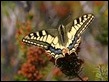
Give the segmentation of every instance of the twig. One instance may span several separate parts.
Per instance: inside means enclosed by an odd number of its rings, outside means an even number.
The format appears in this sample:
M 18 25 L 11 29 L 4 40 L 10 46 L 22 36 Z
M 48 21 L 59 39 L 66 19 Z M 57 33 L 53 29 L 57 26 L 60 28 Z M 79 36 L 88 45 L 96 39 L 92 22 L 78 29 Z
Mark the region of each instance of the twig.
M 82 81 L 85 81 L 80 77 L 77 73 L 77 77 Z

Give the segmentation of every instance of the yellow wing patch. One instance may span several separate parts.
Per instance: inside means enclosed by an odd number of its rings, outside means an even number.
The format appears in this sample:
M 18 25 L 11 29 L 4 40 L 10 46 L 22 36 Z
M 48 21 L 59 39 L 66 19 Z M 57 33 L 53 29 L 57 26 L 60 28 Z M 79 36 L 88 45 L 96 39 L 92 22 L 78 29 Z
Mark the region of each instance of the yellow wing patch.
M 46 42 L 51 43 L 54 38 L 50 35 L 48 35 L 46 41 Z
M 58 43 L 58 37 L 56 36 L 53 41 L 54 44 Z

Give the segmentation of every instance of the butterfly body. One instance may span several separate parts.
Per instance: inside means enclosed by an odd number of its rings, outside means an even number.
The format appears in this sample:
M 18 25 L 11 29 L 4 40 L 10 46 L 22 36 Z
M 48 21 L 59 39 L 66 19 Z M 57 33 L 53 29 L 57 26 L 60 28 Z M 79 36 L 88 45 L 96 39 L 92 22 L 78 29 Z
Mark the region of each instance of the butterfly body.
M 86 14 L 78 18 L 66 25 L 61 24 L 57 29 L 49 29 L 51 30 L 47 29 L 43 30 L 32 33 L 31 33 L 23 38 L 23 42 L 27 44 L 30 44 L 43 47 L 43 49 L 44 47 L 46 51 L 50 53 L 50 55 L 56 59 L 57 60 L 59 58 L 65 57 L 65 54 L 68 53 L 69 55 L 74 52 L 75 53 L 77 52 L 75 52 L 80 43 L 81 39 L 81 34 L 85 31 L 87 27 L 91 22 L 94 18 L 94 15 L 92 14 Z

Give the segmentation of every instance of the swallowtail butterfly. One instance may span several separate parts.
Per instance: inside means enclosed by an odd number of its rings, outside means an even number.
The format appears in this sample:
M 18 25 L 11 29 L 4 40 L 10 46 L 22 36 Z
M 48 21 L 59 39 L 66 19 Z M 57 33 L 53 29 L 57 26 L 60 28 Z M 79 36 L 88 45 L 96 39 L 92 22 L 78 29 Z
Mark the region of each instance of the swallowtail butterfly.
M 46 51 L 50 53 L 50 55 L 56 59 L 57 60 L 59 58 L 65 57 L 65 54 L 68 53 L 69 55 L 74 52 L 75 54 L 76 52 L 76 50 L 79 45 L 79 44 L 81 40 L 81 34 L 85 31 L 88 26 L 92 21 L 94 19 L 94 15 L 89 13 L 90 14 L 85 14 L 82 16 L 78 18 L 77 18 L 73 21 L 72 21 L 66 25 L 61 24 L 57 29 L 49 29 L 38 31 L 31 33 L 23 38 L 22 41 L 27 44 L 31 44 L 37 46 L 43 47 Z

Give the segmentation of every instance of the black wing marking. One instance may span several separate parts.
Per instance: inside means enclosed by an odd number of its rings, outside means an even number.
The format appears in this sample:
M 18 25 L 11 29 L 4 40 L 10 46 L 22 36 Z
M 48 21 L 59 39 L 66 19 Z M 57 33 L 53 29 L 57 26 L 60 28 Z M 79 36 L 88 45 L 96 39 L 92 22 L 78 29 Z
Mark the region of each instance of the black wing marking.
M 69 50 L 71 50 L 75 51 L 79 44 L 81 40 L 81 34 L 85 31 L 88 26 L 92 21 L 94 19 L 94 15 L 92 14 L 86 14 L 76 19 L 72 22 L 69 23 L 71 24 L 66 25 L 66 27 L 67 29 L 70 25 L 71 27 L 68 32 L 67 34 L 68 38 L 68 42 L 66 46 Z
M 23 38 L 22 41 L 27 44 L 38 46 L 45 48 L 48 52 L 50 52 L 52 56 L 56 58 L 55 56 L 60 55 L 58 54 L 62 54 L 62 49 L 61 51 L 60 46 L 58 42 L 58 37 L 56 36 L 52 36 L 55 35 L 57 35 L 55 33 L 53 34 L 54 33 L 52 31 L 49 31 L 49 33 L 48 32 L 44 30 L 40 30 L 42 31 L 38 31 L 34 33 L 31 33 Z M 52 32 L 52 35 L 50 34 L 50 32 L 51 32 Z M 56 54 L 58 55 L 55 55 Z
M 66 39 L 68 39 L 68 43 L 67 41 L 66 46 L 63 46 L 60 44 L 60 38 L 59 40 L 58 30 L 56 29 L 52 29 L 48 30 L 50 29 L 38 31 L 34 33 L 31 33 L 23 38 L 23 42 L 27 44 L 30 44 L 43 47 L 44 48 L 49 52 L 50 52 L 53 57 L 57 59 L 57 58 L 64 57 L 62 54 L 62 51 L 63 47 L 64 47 L 68 48 L 71 52 L 75 52 L 75 51 L 79 44 L 81 39 L 80 35 L 81 37 L 81 35 L 84 31 L 94 18 L 94 15 L 92 14 L 87 14 L 83 15 L 83 16 L 76 19 L 72 22 L 71 22 L 65 26 L 67 30 L 67 37 Z M 62 39 L 64 40 L 66 38 Z M 60 33 L 62 33 L 61 31 Z

